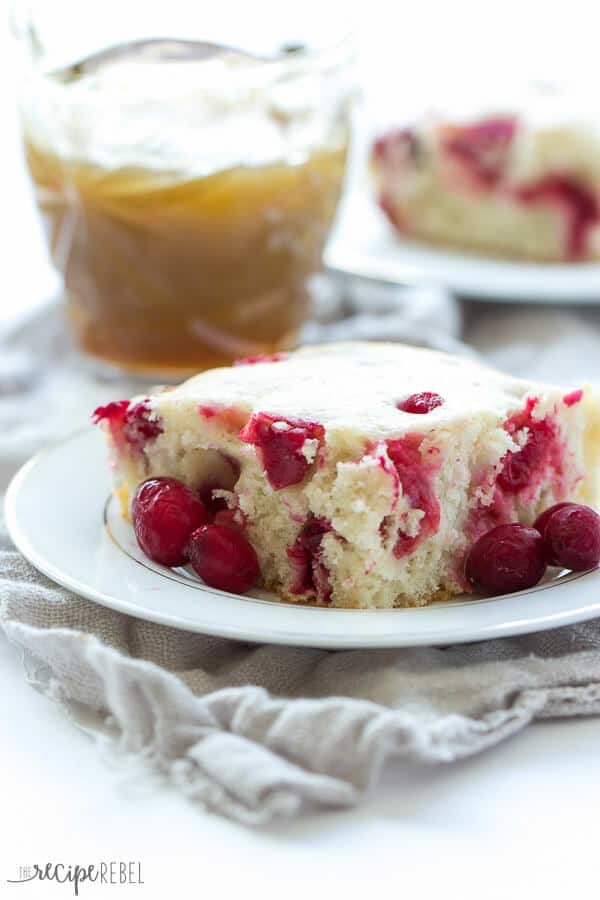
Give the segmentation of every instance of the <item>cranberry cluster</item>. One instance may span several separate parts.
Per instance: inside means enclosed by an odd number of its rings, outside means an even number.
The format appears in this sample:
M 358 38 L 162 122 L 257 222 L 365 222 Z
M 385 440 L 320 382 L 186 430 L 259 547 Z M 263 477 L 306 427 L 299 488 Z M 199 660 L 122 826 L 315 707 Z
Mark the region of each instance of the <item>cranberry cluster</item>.
M 569 502 L 562 502 L 551 507 L 541 514 L 531 528 L 516 523 L 500 525 L 489 531 L 477 540 L 471 548 L 466 560 L 465 572 L 467 580 L 479 591 L 488 595 L 497 595 L 527 589 L 537 584 L 544 574 L 548 565 L 555 566 L 574 571 L 584 571 L 597 566 L 600 561 L 600 516 L 590 507 Z
M 241 520 L 233 510 L 218 509 L 218 504 L 210 501 L 211 491 L 201 489 L 197 494 L 176 478 L 157 477 L 145 480 L 137 489 L 132 506 L 133 526 L 139 546 L 148 557 L 165 566 L 179 566 L 189 562 L 205 583 L 214 588 L 235 593 L 244 593 L 256 584 L 259 574 L 259 566 L 255 551 L 242 532 Z

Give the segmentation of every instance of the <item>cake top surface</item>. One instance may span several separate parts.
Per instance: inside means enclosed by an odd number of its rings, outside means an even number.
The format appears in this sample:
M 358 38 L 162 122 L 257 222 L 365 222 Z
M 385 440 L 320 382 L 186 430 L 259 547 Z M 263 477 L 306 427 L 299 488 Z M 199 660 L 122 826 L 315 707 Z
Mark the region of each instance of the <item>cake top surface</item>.
M 473 85 L 472 78 L 469 83 L 448 88 L 449 93 L 437 96 L 435 102 L 429 105 L 425 113 L 415 112 L 415 121 L 421 125 L 420 130 L 435 143 L 438 126 L 447 124 L 467 126 L 483 121 L 513 117 L 517 126 L 506 161 L 507 173 L 514 181 L 527 181 L 551 173 L 573 172 L 585 180 L 596 181 L 600 179 L 600 119 L 595 112 L 596 104 L 590 92 L 577 85 L 542 83 L 521 84 L 503 80 L 498 85 Z
M 210 370 L 193 377 L 176 388 L 153 399 L 156 410 L 174 405 L 188 408 L 190 404 L 219 408 L 230 407 L 316 422 L 328 429 L 344 428 L 380 436 L 439 427 L 484 412 L 503 416 L 522 402 L 532 385 L 498 373 L 476 362 L 447 354 L 398 344 L 368 343 L 346 343 L 306 347 L 275 362 L 263 362 Z M 443 402 L 425 415 L 401 411 L 396 405 L 412 395 L 424 392 L 438 393 Z

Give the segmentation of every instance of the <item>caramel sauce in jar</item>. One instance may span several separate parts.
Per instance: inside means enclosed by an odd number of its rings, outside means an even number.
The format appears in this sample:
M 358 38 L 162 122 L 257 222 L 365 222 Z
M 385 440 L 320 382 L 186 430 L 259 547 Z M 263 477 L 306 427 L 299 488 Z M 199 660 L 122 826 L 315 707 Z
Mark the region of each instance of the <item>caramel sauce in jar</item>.
M 140 374 L 176 379 L 197 370 L 229 364 L 235 358 L 283 350 L 293 346 L 309 310 L 307 280 L 319 267 L 342 187 L 348 142 L 348 96 L 336 80 L 344 64 L 324 65 L 321 57 L 295 56 L 276 65 L 230 55 L 196 63 L 135 63 L 125 59 L 98 69 L 79 67 L 65 74 L 32 74 L 22 109 L 26 156 L 54 263 L 63 275 L 68 315 L 80 348 L 100 360 Z
M 85 164 L 69 163 L 27 142 L 27 160 L 46 225 L 53 260 L 63 274 L 69 317 L 83 351 L 131 370 L 176 374 L 227 364 L 237 357 L 277 351 L 292 346 L 307 312 L 306 279 L 320 267 L 321 257 L 340 193 L 345 163 L 345 148 L 314 153 L 298 165 L 279 164 L 237 168 L 189 180 L 143 170 L 125 169 L 112 171 Z

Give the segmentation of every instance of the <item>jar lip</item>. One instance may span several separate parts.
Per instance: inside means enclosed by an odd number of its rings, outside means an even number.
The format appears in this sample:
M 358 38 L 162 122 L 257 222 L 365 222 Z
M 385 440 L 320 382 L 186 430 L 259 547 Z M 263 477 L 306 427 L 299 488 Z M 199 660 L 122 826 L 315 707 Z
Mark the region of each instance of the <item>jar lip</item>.
M 355 51 L 355 35 L 349 30 L 333 40 L 321 45 L 288 45 L 284 44 L 279 55 L 264 59 L 265 63 L 284 64 L 288 62 L 311 60 L 310 61 L 320 60 L 329 61 L 334 58 L 343 61 L 353 58 Z
M 95 71 L 112 62 L 127 61 L 133 63 L 195 63 L 200 64 L 220 56 L 245 61 L 248 65 L 271 72 L 275 80 L 314 70 L 325 72 L 351 65 L 355 59 L 355 35 L 349 28 L 332 39 L 320 44 L 282 42 L 276 53 L 268 55 L 239 44 L 227 44 L 199 38 L 184 38 L 180 36 L 158 36 L 151 33 L 122 43 L 110 42 L 90 49 L 78 58 L 48 58 L 31 17 L 21 8 L 21 16 L 17 15 L 18 4 L 13 0 L 10 19 L 13 36 L 25 52 L 27 64 L 42 77 L 56 77 L 60 80 L 70 80 Z
M 354 63 L 356 55 L 354 34 L 348 31 L 335 40 L 321 46 L 306 46 L 270 59 L 265 60 L 265 64 L 281 68 L 281 77 L 286 77 L 297 72 L 301 72 L 303 68 L 325 70 L 341 68 Z

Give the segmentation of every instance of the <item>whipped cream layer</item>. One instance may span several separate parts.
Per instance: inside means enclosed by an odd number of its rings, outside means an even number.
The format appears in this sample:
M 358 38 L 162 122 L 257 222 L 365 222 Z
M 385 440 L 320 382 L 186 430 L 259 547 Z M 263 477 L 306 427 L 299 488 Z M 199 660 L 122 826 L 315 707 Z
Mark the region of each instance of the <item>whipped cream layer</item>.
M 256 60 L 234 53 L 225 53 L 200 61 L 118 61 L 66 82 L 43 73 L 31 72 L 23 93 L 22 112 L 26 136 L 35 144 L 65 160 L 92 164 L 106 169 L 137 168 L 197 177 L 240 166 L 255 166 L 275 163 L 302 164 L 314 150 L 342 144 L 346 137 L 343 111 L 352 87 L 339 57 L 329 64 L 326 57 L 289 56 L 272 62 Z

